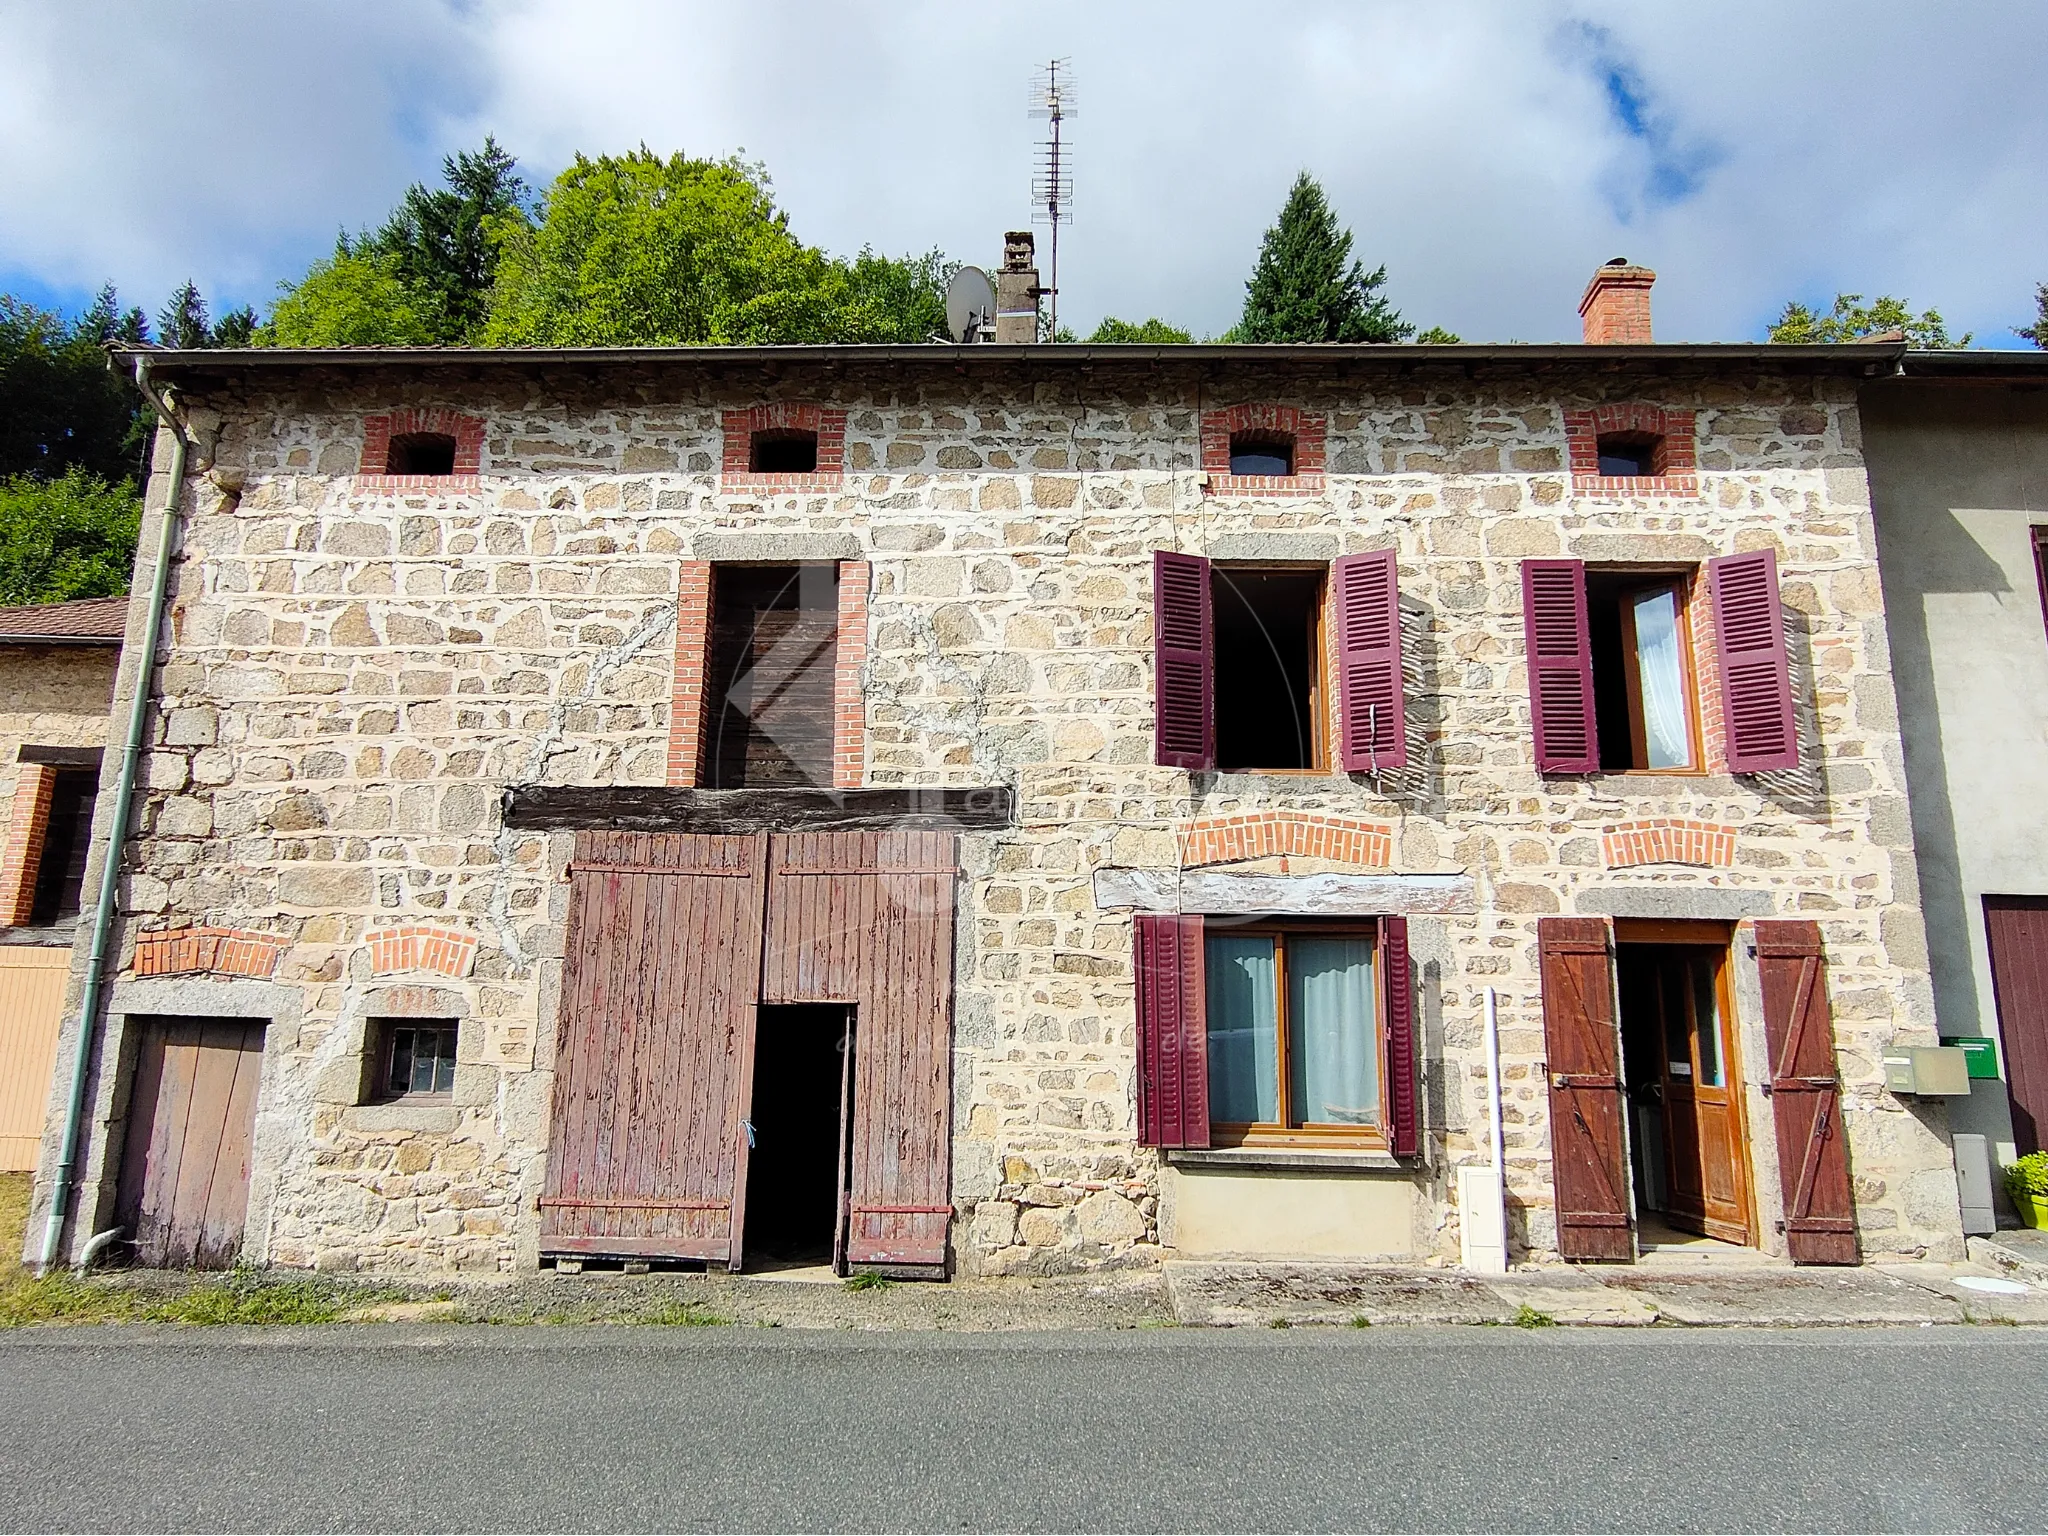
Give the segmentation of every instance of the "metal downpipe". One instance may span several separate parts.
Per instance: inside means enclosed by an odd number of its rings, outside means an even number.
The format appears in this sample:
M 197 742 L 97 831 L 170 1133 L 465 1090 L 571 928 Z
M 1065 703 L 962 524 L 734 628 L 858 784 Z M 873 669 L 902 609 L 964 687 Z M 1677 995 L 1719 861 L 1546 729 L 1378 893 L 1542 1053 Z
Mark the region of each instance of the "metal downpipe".
M 37 1269 L 38 1275 L 47 1274 L 57 1262 L 64 1226 L 70 1215 L 90 1071 L 98 1036 L 97 1022 L 104 988 L 105 963 L 149 705 L 187 460 L 188 442 L 180 425 L 161 395 L 150 385 L 148 357 L 137 358 L 135 382 L 172 433 L 172 453 L 166 476 L 168 490 L 160 516 L 150 594 L 140 647 L 136 652 L 133 691 L 108 840 L 103 855 L 92 921 L 90 953 L 80 1003 L 60 1158 L 56 1168 Z

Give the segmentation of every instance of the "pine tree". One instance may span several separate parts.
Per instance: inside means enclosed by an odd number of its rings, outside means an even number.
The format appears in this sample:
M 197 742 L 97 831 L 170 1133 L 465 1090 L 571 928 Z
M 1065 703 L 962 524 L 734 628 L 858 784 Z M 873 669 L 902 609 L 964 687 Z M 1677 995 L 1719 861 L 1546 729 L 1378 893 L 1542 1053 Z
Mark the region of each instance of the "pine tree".
M 2048 283 L 2036 284 L 2037 317 L 2034 326 L 2015 328 L 2015 334 L 2034 343 L 2038 349 L 2048 350 Z
M 1351 255 L 1353 236 L 1340 225 L 1320 185 L 1304 171 L 1297 177 L 1275 225 L 1265 233 L 1234 339 L 1244 342 L 1397 342 L 1414 333 L 1379 291 L 1387 279 L 1384 265 L 1369 274 Z
M 212 336 L 207 305 L 194 282 L 188 279 L 173 295 L 157 317 L 157 329 L 163 345 L 180 349 L 200 349 L 210 346 Z
M 489 221 L 520 208 L 527 188 L 516 172 L 516 160 L 487 136 L 481 151 L 443 158 L 444 190 L 432 190 L 416 182 L 383 227 L 358 254 L 388 258 L 388 270 L 408 292 L 413 308 L 437 342 L 454 345 L 473 340 L 483 325 L 497 264 L 497 252 L 488 230 Z

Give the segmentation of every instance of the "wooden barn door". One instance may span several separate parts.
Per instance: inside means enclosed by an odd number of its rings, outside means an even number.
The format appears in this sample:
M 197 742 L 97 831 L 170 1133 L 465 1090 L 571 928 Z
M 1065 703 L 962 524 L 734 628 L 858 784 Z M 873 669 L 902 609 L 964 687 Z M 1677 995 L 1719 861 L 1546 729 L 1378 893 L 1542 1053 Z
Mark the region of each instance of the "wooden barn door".
M 542 1205 L 542 1252 L 733 1261 L 736 1257 L 741 1121 L 760 976 L 765 840 L 757 837 L 585 831 L 576 835 L 549 1155 Z
M 2019 1153 L 2028 1154 L 2048 1145 L 2048 898 L 1985 896 L 1984 901 L 1995 1000 L 2007 1074 L 2014 1138 Z
M 117 1197 L 117 1223 L 130 1234 L 138 1264 L 150 1267 L 217 1269 L 231 1267 L 240 1252 L 249 1191 L 251 1155 L 265 1028 L 264 1022 L 235 1019 L 169 1018 L 143 1021 Z
M 1753 926 L 1771 1068 L 1770 1088 L 1777 1139 L 1788 1253 L 1795 1263 L 1854 1265 L 1859 1259 L 1852 1185 L 1848 1166 L 1824 956 L 1818 924 L 1802 920 L 1758 920 Z
M 1626 1261 L 1634 1258 L 1629 1178 L 1623 1129 L 1619 1047 L 1608 924 L 1605 919 L 1545 918 L 1538 921 L 1558 1250 L 1565 1258 Z
M 951 1030 L 956 836 L 949 832 L 891 831 L 775 835 L 770 841 L 768 929 L 761 1001 L 768 1003 L 846 1002 L 856 1005 L 856 1051 L 845 1259 L 848 1264 L 942 1270 L 946 1262 L 950 1201 Z

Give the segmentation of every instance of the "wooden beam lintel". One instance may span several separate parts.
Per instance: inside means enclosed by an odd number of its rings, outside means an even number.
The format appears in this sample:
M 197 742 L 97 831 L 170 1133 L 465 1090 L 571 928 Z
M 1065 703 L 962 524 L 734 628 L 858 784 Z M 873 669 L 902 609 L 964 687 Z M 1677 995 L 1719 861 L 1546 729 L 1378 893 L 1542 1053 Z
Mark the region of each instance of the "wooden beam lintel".
M 928 830 L 939 831 L 1003 830 L 1016 825 L 1013 788 L 1003 785 L 965 788 L 891 788 L 836 790 L 820 788 L 706 790 L 648 786 L 545 786 L 508 789 L 503 800 L 504 825 L 522 831 L 608 830 L 742 835 L 766 832 Z

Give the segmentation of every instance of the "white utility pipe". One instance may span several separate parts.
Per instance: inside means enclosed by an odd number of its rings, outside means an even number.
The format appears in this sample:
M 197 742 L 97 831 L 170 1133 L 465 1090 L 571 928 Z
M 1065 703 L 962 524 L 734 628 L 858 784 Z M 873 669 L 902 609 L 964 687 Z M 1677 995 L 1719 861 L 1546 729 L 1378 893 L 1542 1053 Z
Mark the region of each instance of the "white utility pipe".
M 163 397 L 149 385 L 147 355 L 137 356 L 135 381 L 172 433 L 172 453 L 166 476 L 167 491 L 160 514 L 151 590 L 139 646 L 134 650 L 134 676 L 125 744 L 92 918 L 89 958 L 83 982 L 59 1162 L 55 1170 L 37 1271 L 45 1275 L 55 1265 L 72 1200 L 89 1076 L 98 1037 L 98 1022 L 119 879 L 145 731 L 187 460 L 187 439 Z
M 1495 1183 L 1505 1232 L 1505 1160 L 1499 1051 L 1499 1035 L 1496 990 L 1490 987 L 1485 992 L 1485 1048 L 1488 1077 L 1488 1105 L 1492 1162 L 1495 1173 Z

